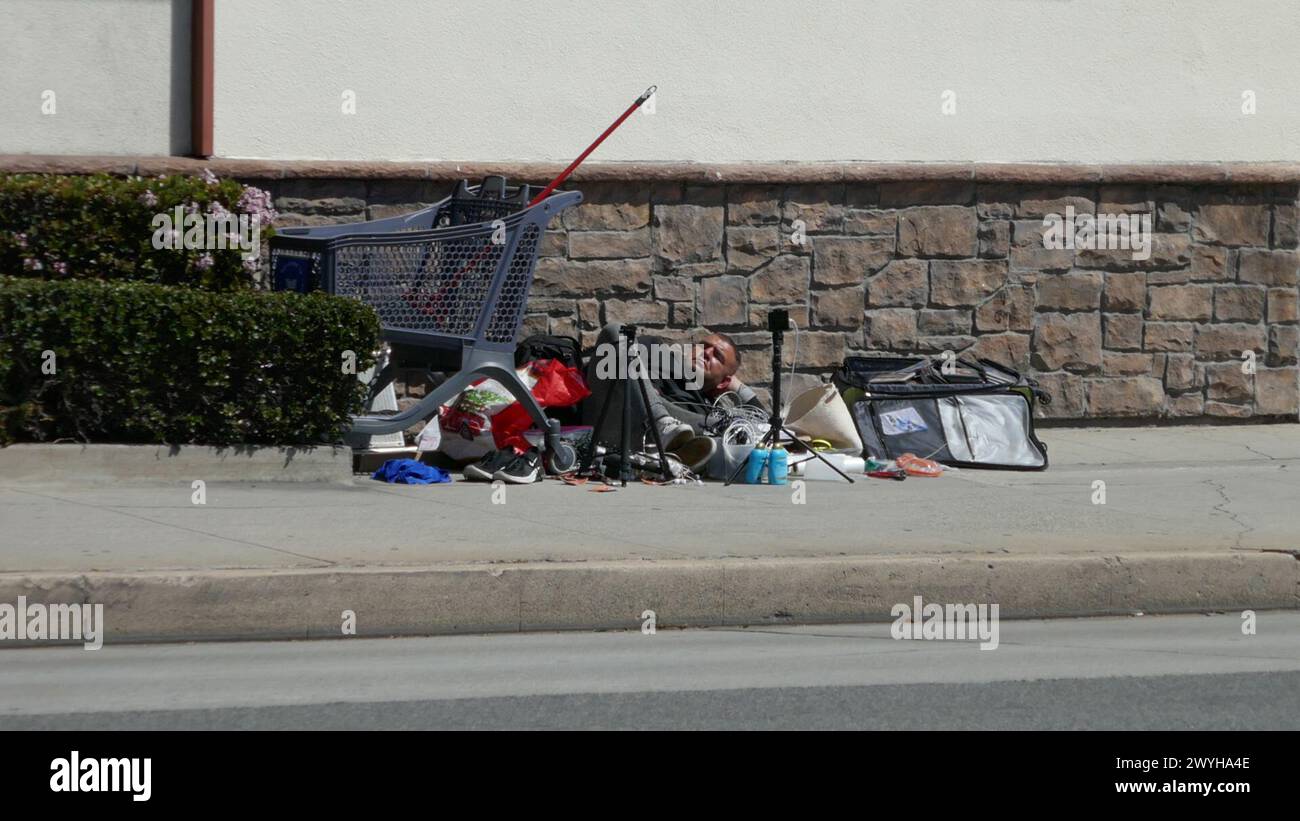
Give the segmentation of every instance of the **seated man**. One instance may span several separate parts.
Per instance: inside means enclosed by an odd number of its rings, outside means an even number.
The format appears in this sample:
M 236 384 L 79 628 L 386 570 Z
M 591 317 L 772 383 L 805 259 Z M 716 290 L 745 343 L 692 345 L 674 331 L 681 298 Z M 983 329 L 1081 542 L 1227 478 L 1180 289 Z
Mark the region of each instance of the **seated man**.
M 693 471 L 701 472 L 716 448 L 714 439 L 702 435 L 707 412 L 717 398 L 734 391 L 740 403 L 764 407 L 755 393 L 735 376 L 740 364 L 740 351 L 726 334 L 710 333 L 692 344 L 675 344 L 655 335 L 637 335 L 636 340 L 645 374 L 650 407 L 645 407 L 639 390 L 634 383 L 632 417 L 634 446 L 640 447 L 648 422 L 656 425 L 666 451 L 674 454 Z M 609 445 L 618 443 L 622 409 L 620 324 L 609 324 L 602 329 L 586 370 L 587 383 L 593 394 L 583 404 L 583 424 L 594 425 L 607 396 L 612 394 L 602 430 L 594 432 L 595 441 Z

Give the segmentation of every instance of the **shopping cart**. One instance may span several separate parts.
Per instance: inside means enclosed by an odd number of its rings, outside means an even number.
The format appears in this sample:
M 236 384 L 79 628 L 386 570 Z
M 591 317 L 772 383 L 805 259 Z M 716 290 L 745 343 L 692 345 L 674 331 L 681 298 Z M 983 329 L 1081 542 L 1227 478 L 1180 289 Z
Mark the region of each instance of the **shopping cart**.
M 560 423 L 547 417 L 515 370 L 514 353 L 543 233 L 558 213 L 582 201 L 582 193 L 523 185 L 511 187 L 503 177 L 488 177 L 477 187 L 461 181 L 452 195 L 429 207 L 409 214 L 353 224 L 279 229 L 270 242 L 270 266 L 275 290 L 321 291 L 362 300 L 377 312 L 389 353 L 370 384 L 371 400 L 393 382 L 399 369 L 413 368 L 455 373 L 414 406 L 392 414 L 370 414 L 354 417 L 349 438 L 397 433 L 430 416 L 477 379 L 495 378 L 521 403 L 545 435 L 548 464 L 555 473 L 570 470 L 577 460 L 571 447 L 560 439 Z

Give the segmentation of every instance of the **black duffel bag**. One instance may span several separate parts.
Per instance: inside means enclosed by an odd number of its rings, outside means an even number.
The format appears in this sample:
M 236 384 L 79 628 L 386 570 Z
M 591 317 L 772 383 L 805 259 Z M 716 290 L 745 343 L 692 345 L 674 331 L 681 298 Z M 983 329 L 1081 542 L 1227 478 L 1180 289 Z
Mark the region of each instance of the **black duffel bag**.
M 527 362 L 546 359 L 558 359 L 566 365 L 582 370 L 583 366 L 580 343 L 575 337 L 563 335 L 535 334 L 519 342 L 515 351 L 515 365 L 517 369 Z
M 516 368 L 533 361 L 551 359 L 557 359 L 566 365 L 582 371 L 584 367 L 579 340 L 567 335 L 536 334 L 526 338 L 517 344 L 515 355 Z M 581 424 L 581 415 L 579 405 L 561 407 L 549 407 L 546 411 L 548 417 L 559 420 L 562 426 L 573 426 Z

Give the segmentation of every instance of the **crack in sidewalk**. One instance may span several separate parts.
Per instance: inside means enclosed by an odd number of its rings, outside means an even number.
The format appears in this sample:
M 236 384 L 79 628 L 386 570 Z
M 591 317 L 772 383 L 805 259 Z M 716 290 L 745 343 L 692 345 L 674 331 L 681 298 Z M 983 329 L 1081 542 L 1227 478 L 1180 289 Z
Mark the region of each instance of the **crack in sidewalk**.
M 1271 461 L 1277 461 L 1280 457 L 1275 457 L 1261 451 L 1257 450 L 1246 443 L 1242 443 L 1242 446 L 1247 450 L 1252 453 L 1262 456 Z
M 1212 512 L 1217 512 L 1226 516 L 1241 529 L 1236 538 L 1232 550 L 1242 549 L 1242 541 L 1245 535 L 1257 529 L 1248 525 L 1241 520 L 1239 515 L 1228 510 L 1226 506 L 1233 502 L 1227 494 L 1225 486 L 1216 482 L 1212 479 L 1206 479 L 1201 483 L 1211 486 L 1223 500 L 1212 508 Z

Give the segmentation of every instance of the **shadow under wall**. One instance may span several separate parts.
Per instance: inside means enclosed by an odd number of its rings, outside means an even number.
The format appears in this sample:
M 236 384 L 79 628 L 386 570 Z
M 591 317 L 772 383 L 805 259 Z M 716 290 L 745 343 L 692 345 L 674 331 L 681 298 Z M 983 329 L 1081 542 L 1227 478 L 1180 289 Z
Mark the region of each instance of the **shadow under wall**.
M 170 99 L 169 134 L 170 153 L 175 156 L 190 155 L 193 144 L 191 129 L 191 23 L 192 0 L 166 0 L 171 6 L 170 55 L 171 59 L 169 95 Z

